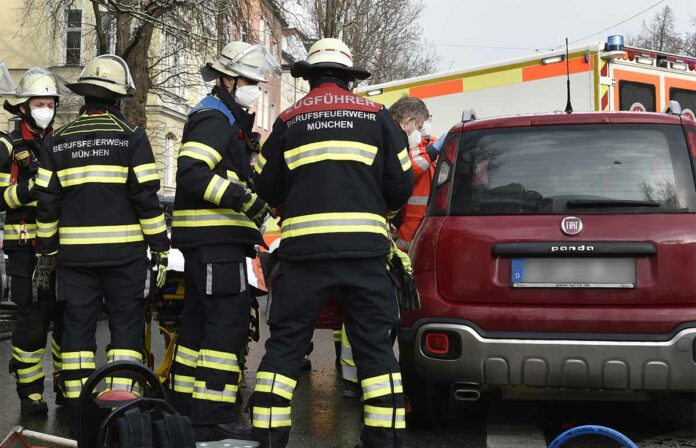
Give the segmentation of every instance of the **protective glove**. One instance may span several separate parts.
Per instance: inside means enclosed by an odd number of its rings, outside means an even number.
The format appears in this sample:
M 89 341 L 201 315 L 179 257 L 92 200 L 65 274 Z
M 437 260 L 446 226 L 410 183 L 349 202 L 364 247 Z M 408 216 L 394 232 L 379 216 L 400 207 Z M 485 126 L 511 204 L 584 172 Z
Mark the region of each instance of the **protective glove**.
M 254 193 L 248 189 L 242 206 L 242 212 L 258 226 L 260 227 L 263 223 L 267 215 L 275 218 L 275 214 L 272 208 L 268 205 Z
M 167 270 L 168 262 L 168 258 L 169 252 L 165 251 L 163 252 L 151 252 L 151 268 L 153 272 L 157 270 L 156 285 L 160 290 L 164 285 L 166 281 Z
M 50 254 L 37 254 L 37 263 L 32 278 L 33 282 L 37 289 L 44 290 L 49 290 L 51 282 L 50 283 L 51 274 L 55 269 L 57 262 L 56 257 L 57 251 Z
M 389 273 L 396 290 L 397 298 L 401 311 L 415 311 L 421 309 L 421 304 L 419 294 L 416 285 L 415 278 L 412 273 L 412 267 L 407 254 L 398 249 L 394 241 L 392 239 L 392 247 L 389 255 L 388 264 Z

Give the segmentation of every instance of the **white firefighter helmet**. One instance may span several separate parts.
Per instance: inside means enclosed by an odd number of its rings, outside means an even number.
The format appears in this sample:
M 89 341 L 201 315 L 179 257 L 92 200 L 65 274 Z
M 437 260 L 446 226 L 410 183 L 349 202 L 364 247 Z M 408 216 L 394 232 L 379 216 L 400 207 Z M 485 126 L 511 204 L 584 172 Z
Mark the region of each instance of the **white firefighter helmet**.
M 53 97 L 57 100 L 66 93 L 63 79 L 44 68 L 35 67 L 27 70 L 20 80 L 13 96 L 7 98 L 6 103 L 12 108 L 20 105 L 35 97 Z
M 354 79 L 363 80 L 370 77 L 370 73 L 363 68 L 353 66 L 353 61 L 352 52 L 345 43 L 338 39 L 332 38 L 325 38 L 317 41 L 310 47 L 306 60 L 296 62 L 291 69 L 291 73 L 293 77 L 302 77 L 307 79 L 312 72 L 318 69 L 333 69 L 345 73 Z
M 128 66 L 124 60 L 118 56 L 111 54 L 105 54 L 96 57 L 87 63 L 81 73 L 77 81 L 67 85 L 69 89 L 81 96 L 91 97 L 109 100 L 117 100 L 132 97 L 135 88 L 131 74 Z
M 0 95 L 12 95 L 16 93 L 16 85 L 5 63 L 0 61 Z
M 217 60 L 211 63 L 210 62 L 201 68 L 201 75 L 206 82 L 212 81 L 218 78 L 222 75 L 226 75 L 234 78 L 241 77 L 258 82 L 267 82 L 272 79 L 279 78 L 282 74 L 282 70 L 275 58 L 263 45 L 259 44 L 253 45 L 240 41 L 232 41 L 226 45 L 218 56 Z

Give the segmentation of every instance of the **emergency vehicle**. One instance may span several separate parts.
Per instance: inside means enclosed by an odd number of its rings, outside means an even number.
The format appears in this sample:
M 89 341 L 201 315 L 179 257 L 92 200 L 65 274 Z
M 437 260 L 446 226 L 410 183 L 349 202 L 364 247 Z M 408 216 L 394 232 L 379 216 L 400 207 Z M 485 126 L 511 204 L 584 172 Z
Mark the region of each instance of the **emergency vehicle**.
M 696 59 L 683 56 L 623 46 L 623 36 L 610 36 L 606 42 L 570 47 L 567 52 L 565 47 L 551 51 L 479 66 L 464 68 L 359 88 L 356 92 L 388 107 L 405 94 L 423 99 L 432 115 L 433 135 L 439 135 L 461 120 L 463 109 L 475 109 L 479 118 L 564 111 L 567 99 L 566 77 L 569 73 L 572 104 L 574 112 L 606 111 L 633 111 L 662 112 L 673 99 L 680 103 L 686 116 L 694 117 L 696 110 Z

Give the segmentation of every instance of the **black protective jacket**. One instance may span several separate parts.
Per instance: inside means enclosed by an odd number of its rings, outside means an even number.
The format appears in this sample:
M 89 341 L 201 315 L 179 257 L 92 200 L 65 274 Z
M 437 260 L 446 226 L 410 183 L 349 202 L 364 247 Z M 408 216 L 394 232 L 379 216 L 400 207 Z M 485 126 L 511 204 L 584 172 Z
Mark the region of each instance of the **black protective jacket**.
M 413 173 L 403 133 L 383 106 L 366 98 L 355 95 L 336 83 L 326 82 L 321 84 L 279 116 L 259 158 L 254 181 L 259 196 L 271 205 L 278 208 L 282 217 L 280 259 L 303 260 L 386 256 L 390 249 L 387 215 L 398 210 L 410 197 L 413 187 Z
M 161 183 L 150 144 L 143 128 L 134 127 L 125 121 L 119 110 L 111 104 L 89 101 L 81 111 L 78 119 L 57 130 L 51 139 L 47 140 L 47 153 L 41 164 L 36 179 L 39 195 L 37 223 L 38 251 L 45 254 L 58 251 L 58 262 L 70 266 L 104 266 L 125 264 L 146 255 L 147 245 L 154 252 L 166 251 L 169 247 L 164 216 L 157 195 Z

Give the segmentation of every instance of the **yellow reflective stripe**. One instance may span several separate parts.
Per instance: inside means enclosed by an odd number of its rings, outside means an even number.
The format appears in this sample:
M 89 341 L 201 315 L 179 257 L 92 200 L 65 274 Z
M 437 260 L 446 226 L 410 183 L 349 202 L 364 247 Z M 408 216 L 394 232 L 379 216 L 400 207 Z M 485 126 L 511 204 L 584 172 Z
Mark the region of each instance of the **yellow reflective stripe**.
M 245 181 L 241 181 L 238 176 L 236 172 L 229 170 L 226 171 L 227 178 L 230 182 L 236 184 L 244 186 L 248 185 Z
M 159 177 L 157 167 L 155 163 L 149 163 L 133 167 L 133 170 L 139 183 L 144 183 L 150 181 L 160 181 Z
M 9 156 L 11 154 L 13 147 L 12 142 L 11 144 L 10 140 L 3 136 L 4 137 L 0 137 L 0 143 L 2 143 L 6 148 Z
M 53 173 L 50 171 L 44 168 L 39 168 L 36 177 L 36 185 L 41 186 L 39 187 L 47 188 L 50 182 Z
M 71 370 L 92 369 L 96 368 L 94 360 L 94 353 L 89 351 L 82 351 L 80 352 L 65 352 L 61 354 L 61 360 L 64 370 Z
M 142 392 L 142 388 L 140 384 L 136 381 L 130 378 L 116 377 L 106 377 L 105 380 L 105 390 L 121 390 L 130 392 L 137 396 L 140 396 Z
M 172 227 L 197 227 L 220 226 L 236 226 L 257 229 L 257 226 L 247 217 L 241 213 L 233 210 L 220 208 L 220 209 L 177 210 L 174 211 L 172 217 Z
M 4 187 L 9 186 L 10 181 L 11 177 L 9 173 L 0 173 L 0 187 Z
M 4 239 L 10 241 L 19 240 L 20 238 L 31 239 L 36 238 L 37 224 L 6 224 L 4 228 Z M 22 235 L 22 231 L 24 232 Z
M 22 204 L 17 195 L 17 184 L 7 187 L 3 194 L 5 201 L 10 209 L 15 209 L 23 205 Z
M 110 183 L 125 184 L 127 181 L 128 171 L 128 167 L 112 165 L 87 165 L 89 166 L 78 167 L 61 170 L 56 173 L 59 180 L 62 186 L 66 187 L 88 183 Z
M 30 367 L 22 369 L 17 369 L 16 374 L 16 378 L 18 383 L 24 384 L 33 382 L 46 376 L 42 370 L 42 365 L 39 363 Z
M 176 351 L 175 362 L 191 367 L 196 367 L 198 356 L 198 351 L 192 350 L 178 344 Z
M 160 214 L 159 216 L 152 218 L 141 219 L 139 220 L 142 232 L 146 235 L 152 235 L 167 231 L 166 224 L 164 214 Z
M 262 153 L 259 153 L 258 159 L 255 168 L 256 173 L 261 174 L 262 171 L 267 161 L 267 160 L 263 155 Z
M 190 157 L 205 162 L 209 167 L 212 170 L 222 159 L 221 155 L 213 148 L 200 142 L 190 141 L 183 144 L 180 149 L 178 157 Z
M 231 182 L 215 174 L 207 186 L 203 196 L 204 200 L 211 202 L 219 206 L 224 194 L 231 184 Z
M 279 374 L 261 371 L 257 372 L 256 381 L 255 392 L 261 392 L 272 393 L 281 397 L 291 400 L 297 383 L 297 381 L 285 376 Z
M 386 220 L 384 216 L 370 213 L 350 212 L 343 213 L 324 213 L 300 216 L 286 219 L 282 222 L 281 234 L 282 238 L 296 237 L 315 234 L 357 232 L 376 233 L 387 237 L 387 231 Z
M 287 427 L 291 426 L 291 407 L 273 407 L 269 408 L 265 407 L 254 406 L 252 410 L 252 424 L 254 428 L 268 429 L 278 427 Z
M 235 403 L 238 389 L 238 385 L 234 384 L 226 384 L 223 391 L 207 389 L 205 381 L 195 381 L 194 384 L 192 398 L 217 402 Z
M 57 233 L 59 221 L 57 220 L 53 222 L 45 223 L 37 220 L 37 235 L 42 238 L 48 238 L 53 236 Z
M 364 422 L 366 426 L 386 428 L 404 429 L 406 427 L 405 420 L 405 409 L 401 408 L 379 407 L 366 405 L 364 408 Z
M 20 362 L 32 364 L 39 363 L 41 360 L 45 351 L 43 348 L 32 352 L 23 351 L 16 347 L 12 347 L 12 354 L 13 358 Z
M 173 381 L 172 385 L 175 392 L 190 394 L 192 394 L 194 390 L 195 377 L 175 374 L 173 376 Z
M 232 372 L 240 372 L 237 356 L 235 354 L 212 350 L 206 349 L 201 349 L 197 361 L 196 367 L 201 367 Z
M 143 357 L 142 353 L 134 350 L 124 349 L 112 349 L 107 352 L 107 363 L 110 363 L 118 361 L 130 361 L 141 362 L 143 361 Z
M 406 148 L 404 148 L 397 156 L 401 165 L 403 171 L 408 171 L 411 167 L 411 163 L 408 152 Z
M 366 379 L 361 382 L 363 392 L 364 400 L 366 400 L 396 393 L 403 393 L 401 374 L 397 372 L 392 374 L 386 374 Z
M 130 225 L 104 226 L 82 227 L 59 227 L 60 244 L 73 245 L 96 244 L 106 244 L 125 243 L 143 241 L 144 239 L 140 224 L 134 224 Z
M 82 387 L 86 382 L 88 378 L 87 377 L 76 380 L 68 380 L 64 381 L 64 390 L 66 398 L 79 398 L 82 388 Z
M 289 169 L 292 170 L 301 166 L 308 164 L 330 160 L 335 161 L 351 161 L 363 163 L 369 166 L 374 162 L 378 149 L 376 146 L 366 144 L 352 141 L 331 140 L 307 144 L 284 152 L 284 158 Z

